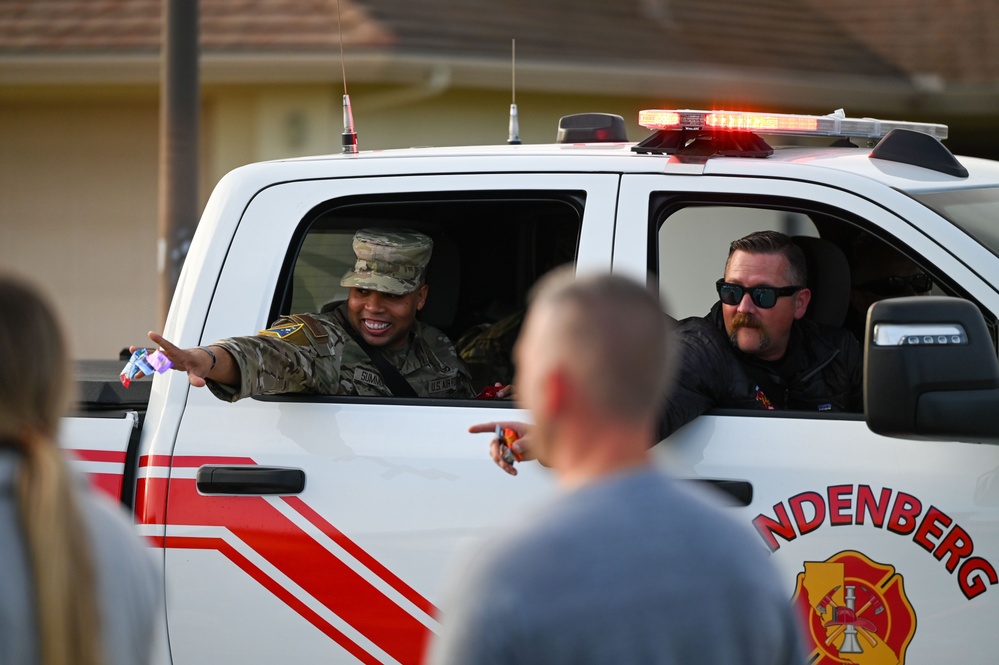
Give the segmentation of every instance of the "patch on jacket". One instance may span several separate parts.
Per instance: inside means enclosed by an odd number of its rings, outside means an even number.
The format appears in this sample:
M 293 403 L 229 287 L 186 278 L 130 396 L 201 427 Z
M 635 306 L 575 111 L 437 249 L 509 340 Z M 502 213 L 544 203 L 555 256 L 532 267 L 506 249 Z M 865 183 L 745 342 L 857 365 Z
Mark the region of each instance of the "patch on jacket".
M 755 397 L 756 401 L 761 404 L 762 407 L 768 410 L 775 410 L 775 408 L 759 386 L 757 385 L 755 389 L 756 390 Z
M 303 323 L 285 323 L 258 332 L 258 336 L 273 337 L 301 346 L 309 346 L 310 342 L 304 329 L 305 327 Z
M 330 340 L 329 336 L 315 319 L 308 315 L 292 315 L 282 317 L 276 321 L 270 328 L 259 331 L 258 335 L 278 338 L 302 347 L 313 346 L 318 349 L 327 345 Z
M 376 387 L 384 387 L 384 382 L 382 378 L 378 373 L 362 367 L 359 367 L 355 369 L 353 377 L 354 382 Z
M 428 383 L 428 392 L 431 394 L 455 390 L 457 387 L 457 375 L 452 375 L 432 380 Z

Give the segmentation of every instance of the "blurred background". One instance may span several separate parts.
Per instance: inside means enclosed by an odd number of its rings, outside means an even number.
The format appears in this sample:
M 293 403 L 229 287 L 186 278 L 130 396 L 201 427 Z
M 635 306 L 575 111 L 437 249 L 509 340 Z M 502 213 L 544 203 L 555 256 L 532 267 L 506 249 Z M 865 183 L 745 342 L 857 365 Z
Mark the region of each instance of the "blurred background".
M 948 145 L 954 153 L 999 159 L 999 0 L 567 0 L 339 0 L 326 0 L 182 0 L 198 10 L 199 90 L 191 227 L 218 179 L 234 167 L 260 160 L 339 152 L 345 70 L 361 149 L 505 143 L 511 97 L 511 40 L 516 39 L 516 97 L 523 143 L 552 143 L 560 115 L 608 111 L 625 117 L 631 141 L 648 135 L 635 122 L 641 108 L 724 108 L 824 114 L 843 107 L 849 116 L 948 123 Z M 124 345 L 144 343 L 146 331 L 161 326 L 158 298 L 158 219 L 161 202 L 161 77 L 165 0 L 0 0 L 0 266 L 30 275 L 49 289 L 72 330 L 77 358 L 113 358 Z M 159 245 L 182 259 L 186 236 Z

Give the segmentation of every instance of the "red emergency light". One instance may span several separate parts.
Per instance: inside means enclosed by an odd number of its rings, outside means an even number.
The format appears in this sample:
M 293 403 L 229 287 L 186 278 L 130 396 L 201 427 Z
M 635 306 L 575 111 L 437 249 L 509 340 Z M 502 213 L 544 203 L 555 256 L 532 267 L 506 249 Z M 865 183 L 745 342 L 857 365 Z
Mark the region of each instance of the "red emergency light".
M 742 131 L 769 134 L 784 134 L 822 136 L 881 138 L 894 128 L 906 129 L 930 135 L 939 140 L 947 139 L 948 127 L 940 124 L 880 120 L 872 118 L 847 118 L 842 110 L 824 116 L 750 112 L 690 110 L 670 110 L 654 109 L 640 111 L 638 124 L 650 130 Z

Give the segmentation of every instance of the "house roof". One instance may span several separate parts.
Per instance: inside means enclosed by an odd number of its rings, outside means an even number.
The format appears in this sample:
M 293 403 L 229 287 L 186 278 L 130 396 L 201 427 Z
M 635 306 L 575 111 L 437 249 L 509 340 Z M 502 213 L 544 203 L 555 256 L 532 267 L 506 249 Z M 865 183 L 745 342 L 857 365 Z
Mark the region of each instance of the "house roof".
M 931 0 L 691 0 L 419 0 L 339 0 L 339 25 L 336 0 L 199 0 L 202 81 L 255 83 L 339 79 L 340 34 L 350 75 L 356 82 L 403 83 L 443 81 L 448 85 L 503 89 L 510 85 L 511 40 L 516 39 L 518 88 L 577 93 L 703 99 L 724 105 L 727 99 L 826 108 L 853 102 L 853 107 L 906 108 L 920 91 L 940 92 L 925 83 L 980 82 L 994 80 L 999 40 L 969 37 L 957 46 L 946 26 L 970 30 L 999 26 L 999 12 L 976 8 L 999 0 L 956 0 L 960 14 L 935 23 Z M 5 0 L 0 5 L 0 84 L 77 82 L 88 79 L 153 83 L 157 80 L 162 0 Z M 924 8 L 923 18 L 891 21 L 881 16 L 911 2 Z M 942 52 L 955 54 L 951 65 L 938 61 Z M 914 38 L 922 29 L 933 32 L 928 42 Z M 974 53 L 986 53 L 989 63 L 975 63 Z M 934 53 L 917 46 L 927 43 L 939 46 Z M 894 29 L 905 37 L 885 39 Z
M 740 0 L 636 0 L 613 2 L 569 0 L 420 0 L 341 0 L 339 15 L 345 45 L 417 54 L 509 59 L 512 39 L 517 39 L 521 58 L 552 61 L 602 63 L 704 63 L 760 69 L 849 73 L 865 76 L 897 76 L 902 70 L 874 56 L 873 52 L 796 0 L 759 0 L 750 4 Z M 159 52 L 162 0 L 6 0 L 0 6 L 0 54 L 134 54 Z M 336 0 L 200 0 L 202 54 L 225 53 L 331 52 L 339 46 Z
M 926 86 L 965 86 L 970 85 L 999 86 L 999 0 L 952 0 L 948 2 L 932 0 L 806 0 L 814 10 L 864 43 L 883 60 L 902 69 Z
M 471 54 L 504 59 L 510 58 L 511 39 L 517 39 L 517 56 L 526 59 L 604 64 L 630 63 L 665 67 L 688 64 L 713 65 L 764 70 L 850 73 L 865 76 L 897 77 L 903 71 L 883 61 L 841 29 L 831 28 L 825 18 L 794 0 L 712 0 L 631 0 L 612 2 L 568 0 L 464 0 L 458 3 L 451 0 L 362 0 L 373 17 L 390 29 L 397 39 L 394 48 L 416 52 L 446 54 Z
M 0 6 L 0 53 L 9 54 L 156 54 L 160 49 L 163 0 L 5 0 Z M 200 37 L 203 53 L 223 52 L 330 51 L 339 46 L 337 4 L 332 0 L 200 0 Z M 345 44 L 380 46 L 391 43 L 393 37 L 354 0 L 341 0 L 339 17 Z

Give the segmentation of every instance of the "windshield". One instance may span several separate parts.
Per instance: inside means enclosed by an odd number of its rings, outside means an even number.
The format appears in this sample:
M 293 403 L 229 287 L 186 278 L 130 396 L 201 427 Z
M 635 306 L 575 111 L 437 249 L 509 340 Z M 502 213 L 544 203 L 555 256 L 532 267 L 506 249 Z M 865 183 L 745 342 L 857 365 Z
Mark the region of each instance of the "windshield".
M 999 257 L 999 187 L 998 187 L 915 194 L 913 197 L 959 227 L 977 240 Z

